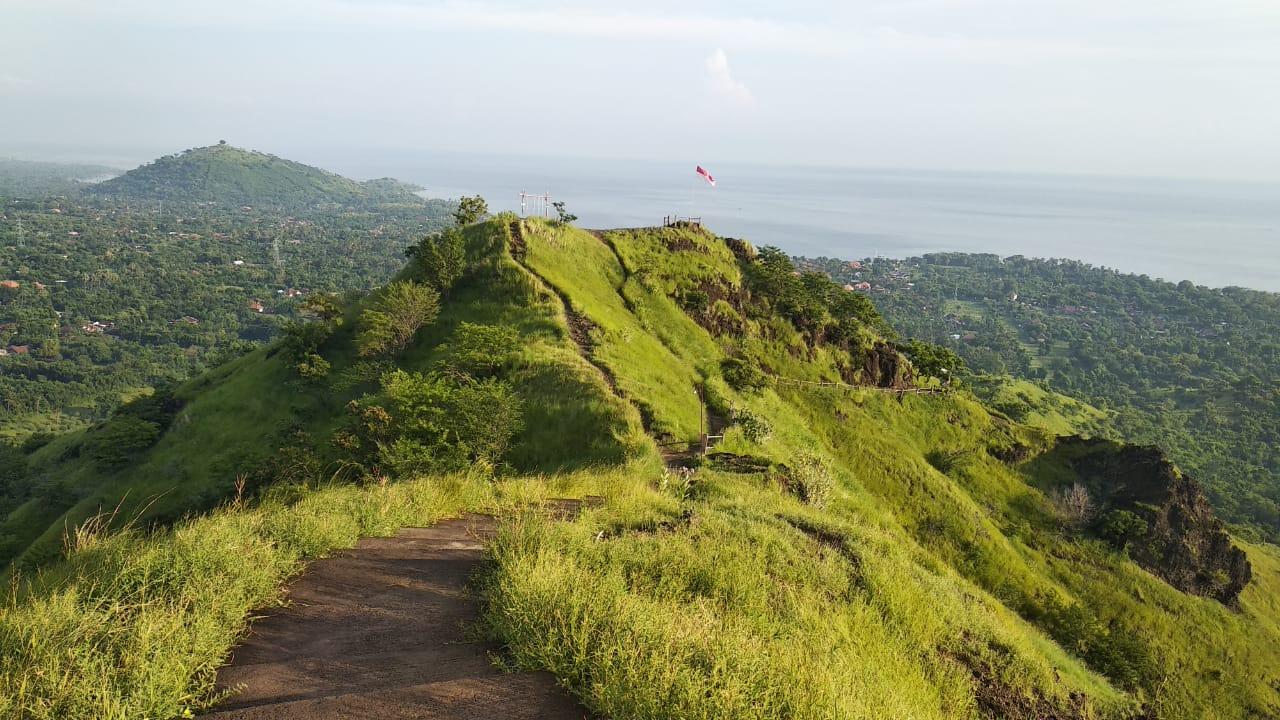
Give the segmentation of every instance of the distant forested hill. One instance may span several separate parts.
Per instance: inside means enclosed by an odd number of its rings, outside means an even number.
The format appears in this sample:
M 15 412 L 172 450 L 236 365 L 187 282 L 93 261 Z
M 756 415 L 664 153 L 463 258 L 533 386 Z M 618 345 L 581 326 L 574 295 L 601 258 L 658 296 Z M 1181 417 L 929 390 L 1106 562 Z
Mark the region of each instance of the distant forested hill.
M 347 205 L 412 200 L 415 187 L 392 180 L 378 180 L 361 183 L 320 169 L 267 154 L 223 144 L 217 144 L 167 156 L 93 187 L 90 191 L 95 195 L 123 200 L 174 200 L 190 202 L 216 202 L 224 205 L 269 206 L 292 210 L 317 206 Z
M 34 193 L 30 198 L 0 195 L 0 438 L 20 439 L 38 431 L 58 431 L 101 419 L 127 399 L 210 368 L 274 336 L 281 324 L 296 316 L 301 302 L 318 292 L 364 291 L 385 281 L 403 264 L 403 249 L 449 223 L 453 203 L 418 198 L 412 187 L 389 179 L 359 183 L 317 169 L 224 145 L 166 158 L 89 189 L 68 186 L 62 194 Z M 159 196 L 144 191 L 160 187 Z
M 849 263 L 828 258 L 803 260 L 802 264 L 828 272 L 841 283 L 863 284 L 878 308 L 903 335 L 941 343 L 955 350 L 974 370 L 1029 378 L 1113 412 L 1115 428 L 1129 441 L 1162 445 L 1186 470 L 1204 481 L 1216 506 L 1231 522 L 1252 527 L 1274 541 L 1280 536 L 1280 330 L 1280 295 L 1237 288 L 1213 289 L 1186 282 L 1175 284 L 1069 261 L 962 254 L 935 254 L 906 260 Z
M 40 197 L 50 194 L 64 194 L 76 192 L 85 186 L 86 182 L 120 174 L 116 169 L 98 165 L 26 161 L 0 158 L 0 197 L 22 197 L 27 198 Z

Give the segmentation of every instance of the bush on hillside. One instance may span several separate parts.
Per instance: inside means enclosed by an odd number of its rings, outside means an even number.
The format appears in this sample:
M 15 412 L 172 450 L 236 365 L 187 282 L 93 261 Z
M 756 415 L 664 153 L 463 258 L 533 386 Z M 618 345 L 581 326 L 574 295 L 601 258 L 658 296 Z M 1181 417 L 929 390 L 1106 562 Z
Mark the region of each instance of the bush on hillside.
M 136 453 L 151 446 L 160 436 L 160 427 L 156 423 L 125 415 L 119 415 L 108 422 L 86 440 L 85 449 L 94 460 L 104 467 L 117 467 L 124 464 Z
M 721 363 L 721 371 L 727 383 L 736 390 L 743 392 L 758 392 L 769 385 L 769 377 L 759 368 L 758 364 L 748 359 L 740 358 L 726 358 Z
M 425 238 L 417 244 L 407 249 L 405 253 L 413 262 L 414 266 L 425 282 L 443 297 L 447 298 L 451 289 L 466 271 L 465 237 L 456 229 L 450 229 Z
M 519 334 L 514 327 L 507 325 L 488 325 L 463 322 L 442 349 L 444 356 L 441 363 L 446 368 L 478 378 L 494 375 L 512 363 L 520 350 Z
M 752 412 L 748 409 L 735 407 L 730 410 L 729 415 L 730 422 L 740 427 L 745 438 L 749 441 L 757 444 L 765 442 L 772 436 L 773 427 L 766 417 Z
M 430 287 L 410 281 L 398 281 L 390 284 L 381 291 L 373 305 L 361 314 L 359 331 L 356 342 L 360 355 L 365 357 L 392 354 L 404 349 L 422 327 L 433 322 L 439 314 L 440 294 Z
M 818 508 L 826 505 L 834 491 L 835 482 L 831 468 L 824 459 L 816 455 L 806 453 L 798 457 L 787 470 L 787 479 L 790 489 L 801 501 Z
M 336 293 L 313 293 L 305 298 L 301 306 L 302 310 L 315 316 L 322 320 L 341 324 L 341 317 L 344 309 L 343 302 Z
M 857 337 L 862 327 L 867 325 L 886 337 L 893 333 L 866 296 L 844 290 L 823 273 L 810 271 L 798 272 L 785 252 L 775 247 L 762 247 L 746 268 L 746 278 L 754 296 L 760 304 L 755 310 L 759 316 L 766 317 L 770 309 L 784 316 L 814 344 L 824 339 L 838 345 L 847 345 Z
M 320 346 L 334 333 L 334 323 L 329 320 L 319 320 L 314 322 L 298 321 L 291 321 L 285 324 L 282 331 L 281 346 L 300 376 L 312 380 L 318 379 L 327 375 L 330 364 L 319 355 Z
M 1129 510 L 1113 510 L 1103 515 L 1099 522 L 1099 533 L 1116 550 L 1122 552 L 1126 551 L 1130 543 L 1135 541 L 1146 535 L 1148 528 L 1148 522 Z
M 1159 669 L 1147 645 L 1138 637 L 1122 627 L 1104 625 L 1085 605 L 1046 595 L 1039 597 L 1036 605 L 1028 609 L 1028 614 L 1060 644 L 1069 651 L 1084 659 L 1091 667 L 1130 691 L 1151 686 L 1157 678 Z
M 299 362 L 294 366 L 299 376 L 307 380 L 318 380 L 326 377 L 329 373 L 332 366 L 326 359 L 319 355 L 313 353 L 307 355 Z
M 493 378 L 478 380 L 469 377 L 434 373 L 424 375 L 396 369 L 383 377 L 381 397 L 354 402 L 348 407 L 354 419 L 347 429 L 335 435 L 334 443 L 347 450 L 369 470 L 375 465 L 400 476 L 458 470 L 474 464 L 498 465 L 515 437 L 523 428 L 523 408 L 518 396 L 509 384 Z
M 957 354 L 948 348 L 914 339 L 898 347 L 906 355 L 919 374 L 938 378 L 943 380 L 957 378 L 967 371 L 965 364 Z

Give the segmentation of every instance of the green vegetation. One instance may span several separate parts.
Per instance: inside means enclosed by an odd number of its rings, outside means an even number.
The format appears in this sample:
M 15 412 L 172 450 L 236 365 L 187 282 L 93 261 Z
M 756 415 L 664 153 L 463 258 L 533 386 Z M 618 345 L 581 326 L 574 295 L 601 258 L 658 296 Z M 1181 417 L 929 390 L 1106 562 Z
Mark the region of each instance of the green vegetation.
M 361 536 L 392 534 L 405 525 L 425 525 L 468 509 L 503 513 L 546 497 L 605 491 L 618 476 L 560 476 L 494 483 L 484 475 L 466 475 L 362 488 L 347 486 L 284 489 L 250 507 L 239 501 L 203 517 L 180 523 L 162 534 L 150 535 L 134 530 L 105 535 L 100 521 L 81 528 L 70 542 L 70 559 L 34 581 L 0 613 L 0 716 L 35 720 L 172 718 L 205 708 L 213 699 L 214 671 L 243 631 L 252 610 L 280 601 L 281 584 L 301 569 L 304 561 L 353 544 Z
M 488 215 L 488 205 L 482 196 L 462 196 L 458 202 L 458 206 L 454 214 L 455 224 L 461 228 L 479 221 Z
M 181 162 L 160 161 L 115 179 L 109 187 L 130 189 L 126 194 L 74 187 L 63 194 L 8 195 L 0 189 L 0 422 L 0 437 L 20 442 L 31 434 L 78 429 L 104 419 L 117 407 L 164 384 L 179 382 L 226 362 L 271 339 L 283 325 L 309 313 L 303 305 L 316 294 L 370 290 L 399 270 L 402 250 L 448 224 L 452 203 L 422 200 L 411 193 L 385 191 L 352 193 L 361 185 L 315 169 L 221 146 L 183 154 Z M 332 192 L 323 202 L 300 207 L 282 197 L 302 187 L 310 194 Z M 322 373 L 313 358 L 299 357 L 313 376 Z M 229 174 L 237 178 L 238 190 L 214 181 Z M 173 192 L 157 195 L 144 188 L 157 183 Z M 12 502 L 0 499 L 0 513 Z M 206 182 L 199 193 L 189 187 Z
M 901 261 L 863 261 L 858 268 L 827 258 L 801 261 L 802 266 L 829 273 L 839 282 L 869 282 L 876 305 L 902 334 L 947 346 L 977 372 L 1012 375 L 1079 398 L 1110 414 L 1113 434 L 1135 443 L 1161 445 L 1186 470 L 1204 482 L 1215 508 L 1241 532 L 1273 541 L 1280 539 L 1280 455 L 1274 452 L 1280 428 L 1280 295 L 1237 288 L 1212 289 L 1185 282 L 1175 284 L 1069 261 L 958 254 L 935 254 Z
M 360 183 L 329 172 L 267 154 L 220 143 L 160 158 L 149 164 L 88 188 L 92 194 L 122 201 L 178 201 L 186 203 L 211 202 L 226 206 L 269 206 L 292 211 L 330 207 L 387 203 L 414 203 L 416 187 L 388 179 Z
M 590 233 L 567 224 L 500 216 L 461 229 L 463 268 L 434 317 L 376 359 L 359 356 L 360 317 L 385 307 L 381 292 L 329 310 L 321 340 L 304 347 L 330 365 L 324 379 L 298 379 L 292 339 L 246 355 L 196 380 L 130 405 L 106 424 L 24 452 L 29 476 L 94 490 L 69 507 L 52 492 L 8 518 L 2 528 L 22 565 L 42 567 L 0 611 L 0 711 L 20 708 L 31 718 L 171 716 L 208 705 L 213 671 L 241 632 L 250 608 L 279 600 L 279 586 L 305 559 L 378 533 L 467 509 L 489 508 L 505 521 L 479 589 L 485 605 L 483 626 L 516 666 L 549 670 L 599 715 L 644 718 L 1103 718 L 1266 717 L 1280 706 L 1280 557 L 1272 546 L 1245 545 L 1254 574 L 1235 607 L 1178 591 L 1117 550 L 1140 533 L 1127 517 L 1106 515 L 1096 532 L 1066 512 L 1060 488 L 1084 481 L 1061 462 L 1025 462 L 1055 449 L 1051 432 L 1010 419 L 1027 406 L 1056 406 L 1040 425 L 1100 420 L 1098 411 L 1063 401 L 1033 385 L 1011 388 L 1003 410 L 991 411 L 964 386 L 933 394 L 903 393 L 914 383 L 938 389 L 956 359 L 931 345 L 892 346 L 873 307 L 816 273 L 795 275 L 777 254 L 689 227 Z M 87 449 L 106 432 L 132 437 L 149 422 L 161 433 L 149 447 L 137 442 L 124 466 L 102 466 Z M 116 519 L 140 517 L 138 529 L 112 535 L 110 517 L 75 535 L 67 558 L 50 563 L 59 529 L 120 505 Z M 547 497 L 591 493 L 604 499 L 568 523 L 525 511 Z M 709 426 L 723 436 L 707 458 L 683 451 Z M 395 282 L 428 283 L 418 253 Z M 221 508 L 187 521 L 174 518 L 221 502 Z
M 362 312 L 357 344 L 361 356 L 375 356 L 395 353 L 401 351 L 412 341 L 418 330 L 434 321 L 439 312 L 440 294 L 430 287 L 407 280 L 398 280 L 378 291 L 373 305 Z

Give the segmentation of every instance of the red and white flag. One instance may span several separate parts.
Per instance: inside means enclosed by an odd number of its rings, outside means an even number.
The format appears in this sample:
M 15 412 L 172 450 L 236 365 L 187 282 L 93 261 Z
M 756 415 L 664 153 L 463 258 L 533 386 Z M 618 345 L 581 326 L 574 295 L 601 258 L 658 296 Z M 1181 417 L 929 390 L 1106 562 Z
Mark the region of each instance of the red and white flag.
M 696 169 L 697 174 L 701 176 L 713 187 L 715 188 L 716 182 L 713 176 L 705 169 L 699 165 Z

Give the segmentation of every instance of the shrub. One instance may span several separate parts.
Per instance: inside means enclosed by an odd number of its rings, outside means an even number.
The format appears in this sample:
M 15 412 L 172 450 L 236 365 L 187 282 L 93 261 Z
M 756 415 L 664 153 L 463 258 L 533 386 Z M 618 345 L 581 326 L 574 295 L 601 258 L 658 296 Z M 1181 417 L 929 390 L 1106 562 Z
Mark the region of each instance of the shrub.
M 319 354 L 320 347 L 334 332 L 335 324 L 331 318 L 312 322 L 291 321 L 284 326 L 281 344 L 299 375 L 307 379 L 315 380 L 327 376 L 331 365 Z
M 729 414 L 729 420 L 741 428 L 746 439 L 757 444 L 765 442 L 772 436 L 773 426 L 765 417 L 743 408 L 733 408 Z
M 1083 484 L 1076 482 L 1070 486 L 1060 488 L 1053 498 L 1054 504 L 1060 515 L 1069 523 L 1077 525 L 1084 524 L 1093 518 L 1096 508 L 1088 490 Z
M 1102 517 L 1099 524 L 1099 531 L 1102 537 L 1110 543 L 1115 550 L 1124 552 L 1130 543 L 1146 535 L 1148 528 L 1147 522 L 1133 512 L 1126 510 L 1112 510 Z
M 363 312 L 361 316 L 361 328 L 357 338 L 357 345 L 360 355 L 367 357 L 397 352 L 405 348 L 422 327 L 434 321 L 439 312 L 439 294 L 431 287 L 410 281 L 397 281 L 390 284 L 380 292 L 373 306 Z
M 1140 638 L 1122 627 L 1105 625 L 1085 606 L 1075 602 L 1065 602 L 1053 596 L 1041 596 L 1037 607 L 1031 610 L 1032 617 L 1062 646 L 1082 658 L 1092 667 L 1130 691 L 1152 685 L 1158 673 L 1158 667 L 1147 646 Z
M 85 446 L 90 456 L 101 465 L 108 467 L 116 467 L 125 463 L 137 452 L 151 446 L 160 436 L 160 428 L 156 423 L 125 415 L 120 415 L 109 421 L 86 441 Z
M 295 369 L 302 378 L 310 380 L 318 380 L 327 376 L 331 369 L 331 364 L 321 356 L 313 353 L 306 356 L 300 362 L 295 365 Z
M 789 470 L 789 474 L 793 491 L 803 502 L 816 507 L 825 507 L 833 492 L 835 484 L 831 469 L 823 459 L 816 455 L 804 454 L 797 459 Z
M 451 229 L 424 239 L 406 251 L 406 255 L 413 259 L 415 266 L 427 284 L 436 290 L 442 297 L 447 297 L 452 288 L 465 272 L 466 268 L 465 240 L 461 232 L 455 229 Z
M 365 426 L 357 428 L 357 433 L 371 440 L 371 445 L 379 448 L 379 460 L 397 472 L 426 471 L 436 472 L 462 468 L 473 462 L 496 464 L 507 451 L 513 438 L 523 427 L 523 413 L 520 399 L 508 384 L 493 378 L 481 381 L 433 374 L 425 375 L 396 370 L 383 377 L 383 392 L 391 409 L 389 416 L 370 417 L 372 406 L 358 406 L 359 419 Z
M 492 375 L 511 364 L 520 349 L 519 334 L 513 326 L 476 324 L 463 322 L 443 349 L 445 357 L 441 362 L 446 367 L 478 378 Z
M 343 311 L 343 303 L 336 293 L 316 293 L 306 297 L 301 306 L 303 310 L 312 314 L 325 321 L 332 321 L 339 324 Z
M 768 376 L 754 363 L 749 360 L 740 358 L 727 358 L 721 362 L 722 373 L 727 383 L 735 389 L 744 392 L 758 392 L 767 386 L 769 382 Z
M 974 457 L 974 451 L 967 448 L 946 450 L 934 450 L 926 453 L 925 458 L 930 465 L 943 474 L 949 474 L 970 462 Z

